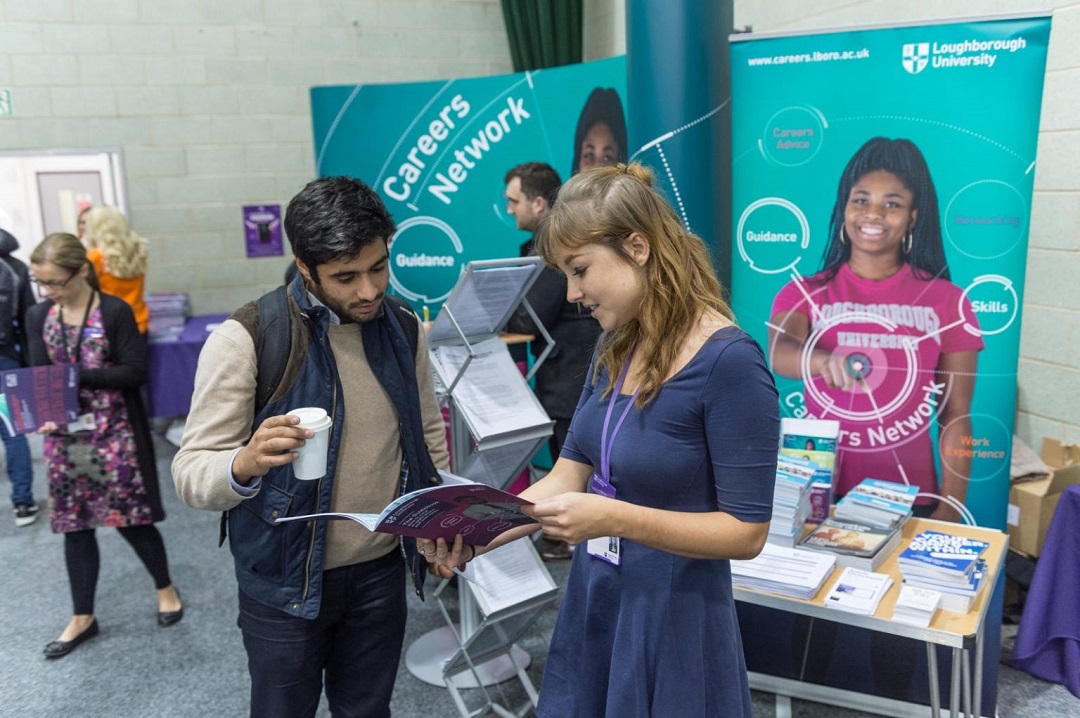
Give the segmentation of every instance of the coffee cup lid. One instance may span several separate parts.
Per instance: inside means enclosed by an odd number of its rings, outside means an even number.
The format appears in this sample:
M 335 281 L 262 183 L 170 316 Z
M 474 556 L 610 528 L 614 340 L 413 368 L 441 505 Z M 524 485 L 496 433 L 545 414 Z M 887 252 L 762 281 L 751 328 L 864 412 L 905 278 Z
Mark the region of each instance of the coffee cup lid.
M 329 424 L 332 420 L 324 409 L 317 407 L 304 407 L 289 411 L 287 415 L 300 417 L 300 425 L 305 428 L 317 430 Z

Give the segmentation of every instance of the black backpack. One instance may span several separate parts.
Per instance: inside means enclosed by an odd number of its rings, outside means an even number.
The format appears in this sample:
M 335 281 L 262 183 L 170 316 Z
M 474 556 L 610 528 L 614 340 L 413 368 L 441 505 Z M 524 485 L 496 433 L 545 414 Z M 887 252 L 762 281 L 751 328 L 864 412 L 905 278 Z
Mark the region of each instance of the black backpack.
M 276 391 L 283 377 L 288 361 L 291 342 L 290 314 L 288 309 L 287 286 L 282 284 L 273 291 L 262 296 L 257 302 L 258 324 L 258 335 L 256 339 L 257 361 L 258 368 L 255 413 L 259 413 Z M 385 304 L 398 313 L 398 318 L 406 328 L 405 334 L 412 354 L 415 359 L 418 345 L 419 321 L 410 306 L 399 298 L 386 295 Z

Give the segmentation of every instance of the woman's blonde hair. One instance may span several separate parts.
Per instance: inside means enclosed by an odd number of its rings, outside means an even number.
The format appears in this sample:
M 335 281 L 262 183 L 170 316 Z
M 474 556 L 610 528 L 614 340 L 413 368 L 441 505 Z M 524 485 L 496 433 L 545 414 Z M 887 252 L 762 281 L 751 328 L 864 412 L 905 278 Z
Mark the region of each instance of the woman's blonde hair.
M 703 312 L 710 309 L 733 321 L 734 315 L 725 300 L 704 242 L 685 229 L 671 205 L 655 189 L 652 171 L 637 163 L 595 168 L 576 175 L 561 187 L 555 205 L 539 226 L 536 251 L 547 264 L 558 268 L 560 259 L 589 244 L 603 244 L 635 270 L 643 273 L 644 290 L 637 318 L 603 335 L 592 379 L 595 383 L 602 366 L 610 380 L 602 395 L 607 395 L 632 349 L 643 359 L 638 405 L 643 407 L 656 396 L 676 359 L 685 338 L 696 325 Z M 636 232 L 649 241 L 650 255 L 642 268 L 624 249 L 624 241 Z
M 64 232 L 49 234 L 34 248 L 30 255 L 30 261 L 32 265 L 53 264 L 69 272 L 73 275 L 80 271 L 84 265 L 89 269 L 86 280 L 91 287 L 96 290 L 100 288 L 93 264 L 88 261 L 86 248 L 75 235 Z
M 103 256 L 105 269 L 108 273 L 122 279 L 128 279 L 140 276 L 146 273 L 148 264 L 147 241 L 132 231 L 122 213 L 114 207 L 107 205 L 100 205 L 92 208 L 86 213 L 86 230 L 85 237 L 90 248 L 99 248 Z

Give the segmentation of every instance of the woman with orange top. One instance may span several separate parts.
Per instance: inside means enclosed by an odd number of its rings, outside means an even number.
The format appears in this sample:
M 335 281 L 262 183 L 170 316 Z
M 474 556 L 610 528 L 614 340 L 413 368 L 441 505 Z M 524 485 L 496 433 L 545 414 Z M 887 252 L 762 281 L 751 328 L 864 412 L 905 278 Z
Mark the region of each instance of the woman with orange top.
M 87 257 L 96 271 L 102 292 L 119 297 L 130 305 L 135 316 L 139 331 L 145 336 L 149 327 L 149 311 L 144 299 L 144 285 L 148 262 L 147 241 L 131 230 L 124 215 L 114 207 L 106 205 L 92 207 L 85 215 L 86 226 L 84 240 L 88 248 Z

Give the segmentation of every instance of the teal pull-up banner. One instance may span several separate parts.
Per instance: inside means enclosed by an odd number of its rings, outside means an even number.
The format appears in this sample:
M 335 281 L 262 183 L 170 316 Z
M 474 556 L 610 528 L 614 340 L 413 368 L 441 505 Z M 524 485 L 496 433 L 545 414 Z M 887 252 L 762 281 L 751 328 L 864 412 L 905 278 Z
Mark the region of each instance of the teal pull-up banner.
M 724 39 L 732 30 L 732 3 L 728 0 L 718 2 L 631 0 L 627 1 L 627 89 L 629 97 L 630 137 L 634 159 L 653 168 L 661 188 L 687 227 L 706 242 L 722 281 L 726 285 L 730 276 L 730 105 L 728 44 Z
M 838 420 L 841 430 L 834 490 L 841 495 L 865 477 L 918 485 L 924 513 L 1005 529 L 1029 221 L 1050 18 L 1028 16 L 874 29 L 824 31 L 810 36 L 732 36 L 733 200 L 732 304 L 742 326 L 764 346 L 775 375 L 784 416 Z M 912 640 L 748 606 L 739 609 L 749 670 L 926 705 L 929 699 L 926 649 Z M 982 589 L 977 677 L 982 679 L 980 715 L 994 715 L 1003 580 Z M 934 656 L 945 677 L 951 659 L 942 651 Z M 953 688 L 944 677 L 936 688 L 945 699 Z
M 627 144 L 622 99 L 625 94 L 625 59 L 621 58 L 517 74 L 433 82 L 315 87 L 311 91 L 317 175 L 322 176 L 349 175 L 367 182 L 379 192 L 399 227 L 391 243 L 391 288 L 414 305 L 437 312 L 468 261 L 516 257 L 529 235 L 517 229 L 503 197 L 505 173 L 517 164 L 536 161 L 551 164 L 564 181 L 585 162 L 624 160 Z M 587 135 L 593 143 L 602 133 L 609 157 L 582 150 Z
M 977 524 L 1005 528 L 1028 232 L 1043 81 L 1050 24 L 1049 17 L 1025 17 L 754 39 L 753 34 L 732 37 L 734 196 L 733 306 L 743 326 L 767 348 L 786 416 L 838 419 L 842 429 L 836 490 L 840 495 L 868 476 L 920 486 L 923 502 L 958 497 Z M 875 207 L 872 183 L 891 180 L 906 194 Z M 904 225 L 892 235 L 889 224 L 902 211 Z

